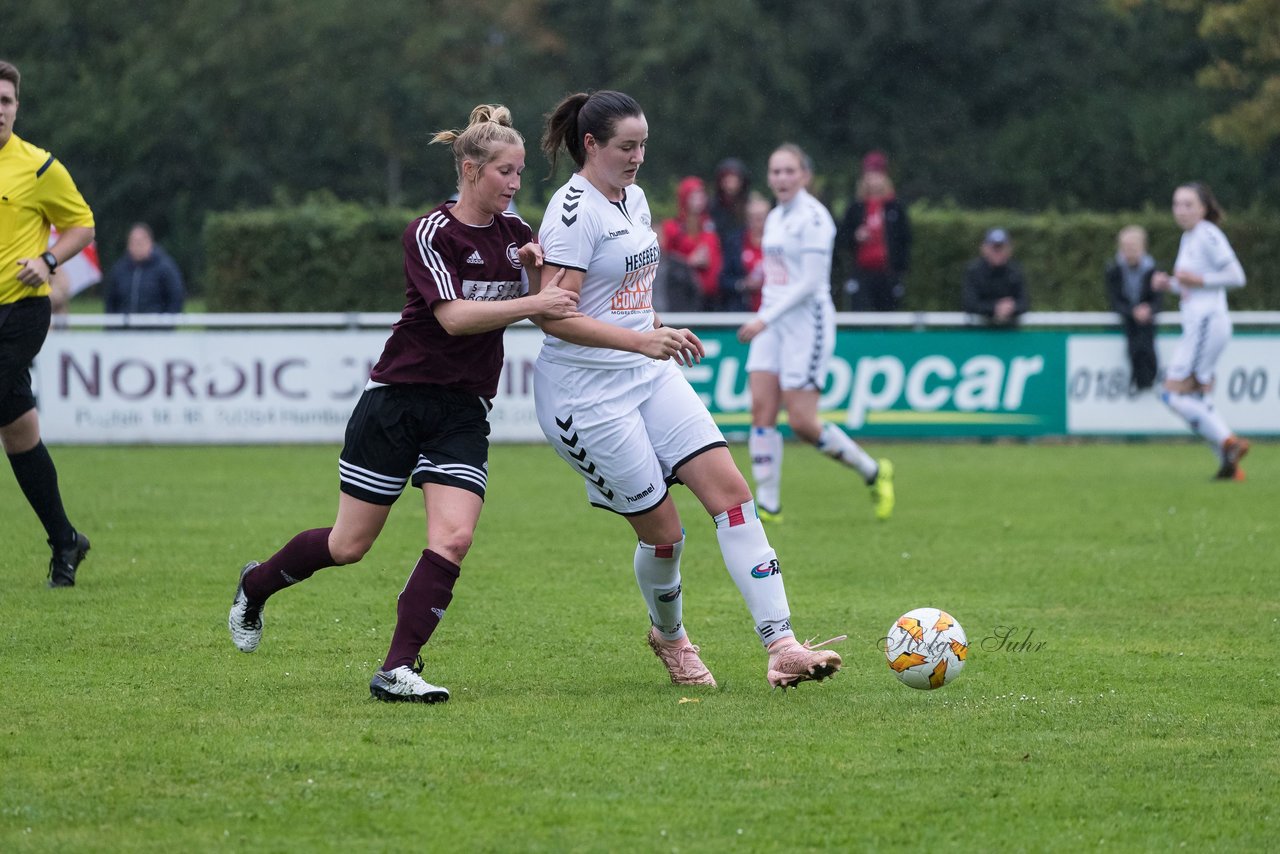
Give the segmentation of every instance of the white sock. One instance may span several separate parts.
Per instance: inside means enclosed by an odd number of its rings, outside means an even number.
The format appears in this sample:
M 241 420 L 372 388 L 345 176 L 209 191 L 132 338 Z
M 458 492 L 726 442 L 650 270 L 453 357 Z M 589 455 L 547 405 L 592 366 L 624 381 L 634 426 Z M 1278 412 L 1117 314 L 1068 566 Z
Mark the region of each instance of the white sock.
M 726 567 L 744 599 L 755 622 L 757 634 L 766 646 L 780 638 L 794 635 L 790 625 L 790 614 L 779 564 L 756 512 L 754 501 L 749 501 L 715 517 L 716 533 Z
M 783 451 L 783 440 L 780 432 L 775 426 L 765 428 L 752 428 L 748 440 L 748 448 L 751 459 L 751 469 L 755 487 L 756 498 L 761 507 L 771 512 L 777 512 L 781 510 L 780 492 Z
M 1161 396 L 1165 403 L 1185 420 L 1191 428 L 1205 439 L 1221 457 L 1223 443 L 1233 433 L 1218 413 L 1209 398 L 1201 394 L 1186 394 L 1166 392 Z
M 677 641 L 687 635 L 682 623 L 682 594 L 681 590 L 680 561 L 685 540 L 683 536 L 677 544 L 655 545 L 639 542 L 634 556 L 634 566 L 637 582 L 648 609 L 652 624 L 662 638 L 667 641 Z
M 856 469 L 868 483 L 873 482 L 878 473 L 878 463 L 869 455 L 851 438 L 832 422 L 826 422 L 823 426 L 816 446 L 820 451 L 847 466 Z

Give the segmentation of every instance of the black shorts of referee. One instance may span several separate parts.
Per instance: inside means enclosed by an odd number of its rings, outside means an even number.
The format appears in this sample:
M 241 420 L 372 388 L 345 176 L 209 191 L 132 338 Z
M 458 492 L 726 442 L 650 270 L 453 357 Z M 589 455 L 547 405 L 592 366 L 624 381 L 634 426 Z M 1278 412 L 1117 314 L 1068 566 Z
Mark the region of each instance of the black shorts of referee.
M 0 306 L 0 426 L 7 426 L 35 407 L 36 403 L 32 388 L 30 368 L 47 337 L 51 316 L 51 301 L 46 295 L 24 299 Z

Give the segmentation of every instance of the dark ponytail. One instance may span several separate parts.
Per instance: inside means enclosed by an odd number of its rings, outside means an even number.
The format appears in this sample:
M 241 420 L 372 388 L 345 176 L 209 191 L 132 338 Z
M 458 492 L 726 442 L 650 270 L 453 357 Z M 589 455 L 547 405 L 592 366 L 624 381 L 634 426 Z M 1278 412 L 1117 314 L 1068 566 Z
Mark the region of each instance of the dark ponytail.
M 617 121 L 622 118 L 643 116 L 643 112 L 636 100 L 625 93 L 609 90 L 567 95 L 545 118 L 541 147 L 551 164 L 551 176 L 555 173 L 560 147 L 566 149 L 579 168 L 585 166 L 586 154 L 583 142 L 586 135 L 590 134 L 603 145 L 613 136 Z
M 1225 217 L 1224 211 L 1211 189 L 1205 182 L 1193 181 L 1180 185 L 1180 187 L 1190 189 L 1195 192 L 1205 209 L 1205 219 L 1214 224 L 1219 224 Z

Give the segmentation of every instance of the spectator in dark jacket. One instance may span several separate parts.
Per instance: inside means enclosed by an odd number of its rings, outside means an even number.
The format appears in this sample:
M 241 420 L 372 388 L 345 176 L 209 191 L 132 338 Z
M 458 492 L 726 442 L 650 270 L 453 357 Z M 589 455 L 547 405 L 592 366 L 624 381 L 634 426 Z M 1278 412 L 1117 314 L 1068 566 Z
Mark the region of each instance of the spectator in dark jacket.
M 733 156 L 721 161 L 716 167 L 710 203 L 709 212 L 721 244 L 723 263 L 719 278 L 721 311 L 742 311 L 749 310 L 739 286 L 748 273 L 741 260 L 747 228 L 747 206 L 751 193 L 749 176 L 744 162 Z
M 1157 360 L 1155 348 L 1155 317 L 1161 308 L 1162 294 L 1152 289 L 1152 280 L 1156 265 L 1147 251 L 1147 235 L 1144 228 L 1131 224 L 1119 232 L 1117 254 L 1105 271 L 1105 283 L 1109 304 L 1121 317 L 1127 341 L 1131 367 L 1130 386 L 1137 392 L 1153 387 L 1157 372 Z
M 127 241 L 127 252 L 112 267 L 107 278 L 105 294 L 105 309 L 107 313 L 130 314 L 156 314 L 179 313 L 183 310 L 185 291 L 182 277 L 174 261 L 160 246 L 156 245 L 150 227 L 144 223 L 136 223 L 130 229 Z
M 1016 326 L 1019 317 L 1030 308 L 1026 284 L 1020 265 L 1012 259 L 1013 248 L 1008 233 L 1002 228 L 994 228 L 987 232 L 980 248 L 980 257 L 970 262 L 965 271 L 962 293 L 962 311 L 986 319 L 992 326 Z
M 855 200 L 846 211 L 837 244 L 847 253 L 852 277 L 844 284 L 852 311 L 896 311 L 902 309 L 912 238 L 906 207 L 896 196 L 894 185 L 888 174 L 888 160 L 882 152 L 872 151 L 864 157 Z

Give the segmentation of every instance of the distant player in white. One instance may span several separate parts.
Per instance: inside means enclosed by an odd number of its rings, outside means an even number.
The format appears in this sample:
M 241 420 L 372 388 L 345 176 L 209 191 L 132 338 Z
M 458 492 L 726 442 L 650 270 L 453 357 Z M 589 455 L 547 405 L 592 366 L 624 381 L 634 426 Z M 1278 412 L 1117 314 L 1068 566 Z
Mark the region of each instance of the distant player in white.
M 766 219 L 762 242 L 765 276 L 761 306 L 755 318 L 739 330 L 738 340 L 751 343 L 747 364 L 752 402 L 752 425 L 749 447 L 762 520 L 781 521 L 781 480 L 783 441 L 777 426 L 780 409 L 785 407 L 794 434 L 844 465 L 857 470 L 870 488 L 877 519 L 888 520 L 894 507 L 893 468 L 890 460 L 875 460 L 836 425 L 819 420 L 818 404 L 835 344 L 835 311 L 830 292 L 830 275 L 836 228 L 829 211 L 805 189 L 813 176 L 808 157 L 797 145 L 783 144 L 769 158 L 767 179 L 777 203 Z
M 1230 339 L 1232 329 L 1225 290 L 1245 285 L 1246 275 L 1231 246 L 1218 224 L 1224 214 L 1208 185 L 1194 181 L 1176 188 L 1171 212 L 1183 233 L 1172 276 L 1160 270 L 1152 276 L 1153 289 L 1179 293 L 1183 334 L 1174 357 L 1165 372 L 1165 391 L 1161 398 L 1213 447 L 1219 459 L 1218 479 L 1244 480 L 1244 473 L 1238 464 L 1250 448 L 1248 441 L 1234 435 L 1213 406 L 1211 397 L 1217 361 Z
M 750 491 L 709 413 L 675 365 L 699 361 L 705 348 L 691 330 L 663 327 L 652 310 L 652 284 L 660 253 L 644 193 L 635 183 L 648 138 L 648 124 L 636 100 L 614 90 L 569 95 L 548 115 L 542 145 L 554 171 L 560 148 L 566 148 L 580 170 L 552 196 L 541 227 L 545 277 L 565 271 L 560 286 L 579 295 L 581 317 L 540 323 L 547 336 L 535 367 L 535 400 L 540 426 L 557 453 L 585 480 L 589 503 L 626 517 L 639 539 L 632 566 L 651 619 L 648 642 L 676 684 L 716 684 L 683 626 L 680 562 L 684 544 L 683 524 L 667 488 L 672 483 L 685 482 L 714 519 L 724 563 L 750 609 L 758 633 L 768 652 L 768 684 L 786 687 L 828 677 L 842 666 L 838 654 L 796 641 L 779 564 L 758 519 Z

